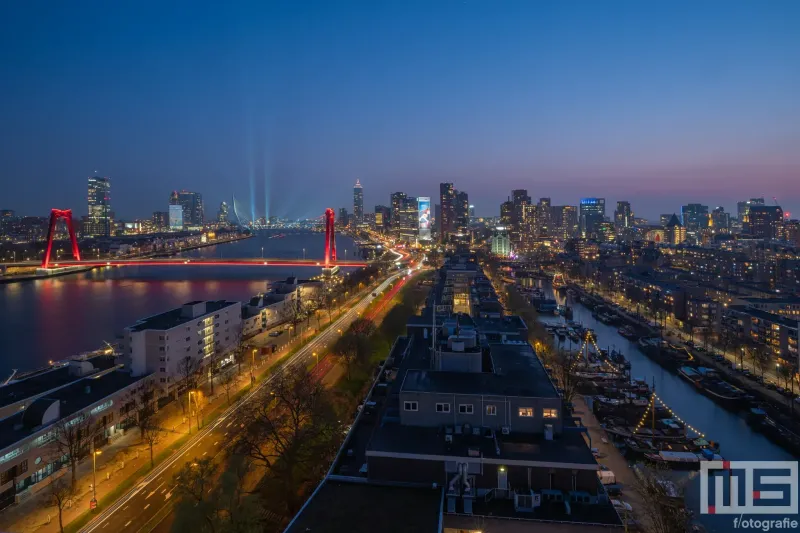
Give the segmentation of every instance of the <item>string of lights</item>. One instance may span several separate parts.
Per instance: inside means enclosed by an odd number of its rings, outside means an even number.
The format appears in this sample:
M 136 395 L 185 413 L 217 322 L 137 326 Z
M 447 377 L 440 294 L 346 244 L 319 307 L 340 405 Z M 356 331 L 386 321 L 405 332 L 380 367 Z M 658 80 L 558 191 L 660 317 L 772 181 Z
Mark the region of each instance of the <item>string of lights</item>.
M 633 432 L 634 434 L 643 426 L 650 411 L 654 406 L 655 394 L 653 393 L 648 403 L 647 407 L 640 420 L 636 426 Z
M 705 438 L 705 434 L 701 432 L 692 426 L 682 419 L 659 397 L 657 397 L 654 392 L 653 395 L 665 409 L 669 412 L 672 417 L 676 419 L 680 422 L 687 428 L 702 438 Z

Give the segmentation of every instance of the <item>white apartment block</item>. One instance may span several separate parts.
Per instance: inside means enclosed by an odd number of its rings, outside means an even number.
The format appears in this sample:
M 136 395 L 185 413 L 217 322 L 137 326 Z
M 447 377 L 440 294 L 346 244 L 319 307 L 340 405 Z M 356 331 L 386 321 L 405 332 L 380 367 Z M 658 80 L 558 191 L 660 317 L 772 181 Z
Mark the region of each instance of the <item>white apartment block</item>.
M 207 366 L 209 362 L 227 354 L 235 348 L 242 333 L 242 321 L 241 302 L 220 301 L 192 301 L 176 309 L 144 319 L 125 329 L 123 340 L 121 344 L 123 362 L 132 376 L 153 375 L 156 383 L 166 391 L 174 388 L 180 379 L 180 362 L 187 357 L 194 359 L 199 367 Z

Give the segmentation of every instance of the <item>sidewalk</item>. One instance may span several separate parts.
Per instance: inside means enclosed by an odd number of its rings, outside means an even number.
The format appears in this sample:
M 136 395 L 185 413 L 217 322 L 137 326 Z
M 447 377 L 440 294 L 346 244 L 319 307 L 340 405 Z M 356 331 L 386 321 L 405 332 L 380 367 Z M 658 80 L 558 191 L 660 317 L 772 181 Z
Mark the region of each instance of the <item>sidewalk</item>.
M 118 496 L 131 487 L 150 471 L 150 457 L 149 446 L 141 441 L 138 428 L 134 426 L 103 448 L 97 458 L 96 472 L 98 509 L 114 502 L 104 502 L 103 498 L 110 495 Z M 0 512 L 0 530 L 15 533 L 55 533 L 59 532 L 57 507 L 53 506 L 49 487 L 45 487 L 23 501 Z M 197 420 L 193 416 L 190 421 L 184 415 L 179 401 L 186 401 L 184 396 L 162 408 L 158 413 L 165 432 L 163 439 L 153 448 L 153 456 L 157 465 L 164 458 L 159 455 L 176 451 L 184 438 L 197 432 Z M 92 461 L 84 459 L 78 466 L 77 495 L 70 506 L 63 510 L 63 520 L 66 530 L 70 523 L 88 511 L 92 493 Z M 328 325 L 327 320 L 322 320 L 320 328 L 316 328 L 316 319 L 309 328 L 304 327 L 288 342 L 284 342 L 280 350 L 257 361 L 254 372 L 258 379 L 293 349 L 301 345 Z M 216 411 L 227 406 L 227 398 L 223 386 L 214 383 L 214 396 L 210 395 L 210 384 L 206 381 L 199 386 L 207 400 L 201 412 L 201 427 L 210 421 L 207 417 Z M 238 393 L 250 387 L 249 366 L 243 365 L 235 386 L 231 393 L 231 400 Z M 249 342 L 256 347 L 272 343 L 275 339 L 264 332 L 253 337 Z M 332 313 L 333 320 L 372 289 L 368 287 L 363 291 L 352 296 L 341 311 Z M 71 474 L 68 466 L 61 469 L 68 483 Z M 227 371 L 237 372 L 239 366 L 235 364 Z

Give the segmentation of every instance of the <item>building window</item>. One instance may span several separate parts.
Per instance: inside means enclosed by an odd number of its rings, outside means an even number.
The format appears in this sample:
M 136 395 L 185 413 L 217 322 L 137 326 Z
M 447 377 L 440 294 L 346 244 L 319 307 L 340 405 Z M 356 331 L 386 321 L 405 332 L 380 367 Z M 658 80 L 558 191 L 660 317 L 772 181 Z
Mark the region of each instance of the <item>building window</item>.
M 407 411 L 418 411 L 418 402 L 416 401 L 407 401 L 405 402 L 404 403 L 404 410 Z
M 554 408 L 546 408 L 544 409 L 543 410 L 543 417 L 546 418 L 558 418 L 558 410 Z
M 459 413 L 462 414 L 473 414 L 473 405 L 471 404 L 460 404 L 459 407 Z
M 437 403 L 436 406 L 436 412 L 441 413 L 449 413 L 450 411 L 450 404 L 448 403 Z
M 518 413 L 519 417 L 533 417 L 533 408 L 527 407 L 523 407 L 519 408 Z
M 159 369 L 161 373 L 165 373 L 166 372 L 166 368 L 164 367 L 162 367 Z
M 497 410 L 496 405 L 487 405 L 486 408 L 486 415 L 490 416 L 494 416 L 497 414 Z
M 160 346 L 159 349 L 159 351 L 163 351 L 161 352 L 165 351 L 165 348 L 162 346 Z

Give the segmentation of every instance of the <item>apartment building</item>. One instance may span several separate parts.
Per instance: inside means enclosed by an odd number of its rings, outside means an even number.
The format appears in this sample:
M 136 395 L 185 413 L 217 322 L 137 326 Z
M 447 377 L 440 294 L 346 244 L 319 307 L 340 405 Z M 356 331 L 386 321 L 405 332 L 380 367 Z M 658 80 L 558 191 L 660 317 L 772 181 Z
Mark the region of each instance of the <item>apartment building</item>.
M 242 311 L 240 302 L 220 301 L 191 301 L 178 308 L 144 319 L 125 329 L 122 341 L 120 361 L 132 376 L 140 376 L 152 374 L 163 392 L 175 392 L 181 374 L 180 366 L 185 358 L 191 358 L 195 367 L 201 368 L 229 353 L 237 346 L 242 330 Z

